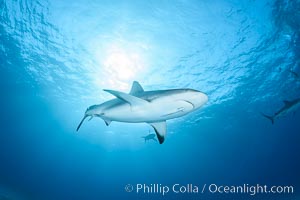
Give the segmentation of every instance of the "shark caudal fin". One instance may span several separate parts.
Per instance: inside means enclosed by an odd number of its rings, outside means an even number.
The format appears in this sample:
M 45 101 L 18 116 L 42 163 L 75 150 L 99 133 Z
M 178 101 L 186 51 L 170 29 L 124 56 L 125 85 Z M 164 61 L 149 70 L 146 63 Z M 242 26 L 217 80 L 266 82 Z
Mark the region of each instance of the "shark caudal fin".
M 271 120 L 272 124 L 274 124 L 274 116 L 270 116 L 263 114 L 265 113 L 260 113 L 261 115 L 270 120 Z
M 84 115 L 83 119 L 81 121 L 78 126 L 76 130 L 77 132 L 79 130 L 81 126 L 84 121 L 88 116 L 86 115 Z

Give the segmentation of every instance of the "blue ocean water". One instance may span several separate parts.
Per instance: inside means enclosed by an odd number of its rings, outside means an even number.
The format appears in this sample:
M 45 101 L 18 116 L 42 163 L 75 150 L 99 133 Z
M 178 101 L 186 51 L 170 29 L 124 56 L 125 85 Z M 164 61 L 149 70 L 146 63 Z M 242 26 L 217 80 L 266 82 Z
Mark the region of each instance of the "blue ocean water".
M 0 0 L 0 109 L 0 199 L 52 200 L 147 199 L 300 199 L 300 156 L 300 110 L 275 120 L 274 126 L 268 119 L 261 116 L 260 112 L 271 115 L 283 107 L 283 100 L 293 100 L 300 97 L 300 0 L 205 0 L 147 1 L 101 0 L 53 1 L 33 0 Z M 161 145 L 153 141 L 145 143 L 142 137 L 153 131 L 148 124 L 130 124 L 113 122 L 108 128 L 100 118 L 85 122 L 77 134 L 76 128 L 88 106 L 101 103 L 114 97 L 102 90 L 111 89 L 128 92 L 134 80 L 139 81 L 145 90 L 180 88 L 192 88 L 205 92 L 209 98 L 208 103 L 199 110 L 181 118 L 167 121 L 168 131 L 166 141 Z M 293 186 L 294 194 L 221 194 L 201 191 L 204 184 L 233 185 L 244 185 Z M 126 192 L 124 188 L 128 183 L 134 187 L 138 184 L 158 184 L 169 186 L 177 183 L 182 185 L 192 184 L 199 187 L 199 193 L 169 193 L 164 196 L 160 193 Z

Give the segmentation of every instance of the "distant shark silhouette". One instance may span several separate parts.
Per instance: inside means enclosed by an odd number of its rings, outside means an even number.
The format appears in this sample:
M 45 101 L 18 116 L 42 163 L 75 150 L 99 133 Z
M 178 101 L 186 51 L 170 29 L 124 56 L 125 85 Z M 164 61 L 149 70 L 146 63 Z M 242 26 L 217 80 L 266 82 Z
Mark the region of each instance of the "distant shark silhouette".
M 296 71 L 289 70 L 290 73 L 297 79 L 299 79 L 300 78 L 298 73 L 294 72 Z
M 208 101 L 207 95 L 199 91 L 191 89 L 173 89 L 167 90 L 145 91 L 137 81 L 134 80 L 130 93 L 128 94 L 118 91 L 110 90 L 103 90 L 113 95 L 118 98 L 110 100 L 98 105 L 91 105 L 86 111 L 83 118 L 76 129 L 78 131 L 85 119 L 90 116 L 90 120 L 94 117 L 99 117 L 103 119 L 107 126 L 113 121 L 132 123 L 149 123 L 154 129 L 160 144 L 164 143 L 166 132 L 166 120 L 172 119 L 183 116 L 198 109 Z
M 146 136 L 141 137 L 144 138 L 145 142 L 145 144 L 148 140 L 152 140 L 156 141 L 158 140 L 154 137 L 157 135 L 153 134 L 150 134 L 150 132 L 149 130 L 149 134 Z
M 265 115 L 264 113 L 261 113 L 263 116 L 270 120 L 271 120 L 272 124 L 274 124 L 275 119 L 286 115 L 292 112 L 295 113 L 296 111 L 300 106 L 300 98 L 290 101 L 282 101 L 284 102 L 284 106 L 279 110 L 272 116 Z

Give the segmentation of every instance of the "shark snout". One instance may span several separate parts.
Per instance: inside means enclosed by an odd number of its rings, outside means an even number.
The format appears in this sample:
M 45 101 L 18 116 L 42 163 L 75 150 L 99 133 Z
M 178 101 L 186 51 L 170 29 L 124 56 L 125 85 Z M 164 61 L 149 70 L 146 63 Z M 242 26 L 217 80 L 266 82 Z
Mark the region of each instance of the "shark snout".
M 193 104 L 194 106 L 198 108 L 199 107 L 200 107 L 205 104 L 208 100 L 208 96 L 204 93 L 199 91 L 194 90 L 190 92 L 190 100 Z

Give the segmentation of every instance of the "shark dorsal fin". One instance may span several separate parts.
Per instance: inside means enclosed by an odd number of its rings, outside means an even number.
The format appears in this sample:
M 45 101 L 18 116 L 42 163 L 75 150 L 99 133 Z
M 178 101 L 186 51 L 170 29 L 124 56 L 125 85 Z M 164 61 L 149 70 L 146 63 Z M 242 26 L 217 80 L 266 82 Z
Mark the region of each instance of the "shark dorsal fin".
M 166 133 L 166 121 L 164 121 L 160 122 L 149 123 L 154 129 L 155 131 L 160 144 L 162 144 L 164 142 Z
M 293 103 L 290 101 L 285 100 L 283 101 L 286 106 L 291 105 Z
M 143 99 L 133 96 L 129 94 L 124 93 L 119 91 L 109 90 L 104 89 L 104 91 L 105 91 L 124 101 L 128 103 L 132 106 L 144 105 L 149 103 L 149 102 Z
M 144 92 L 144 89 L 142 87 L 139 83 L 140 82 L 134 81 L 132 85 L 131 90 L 129 94 L 131 95 L 135 95 L 139 93 Z

